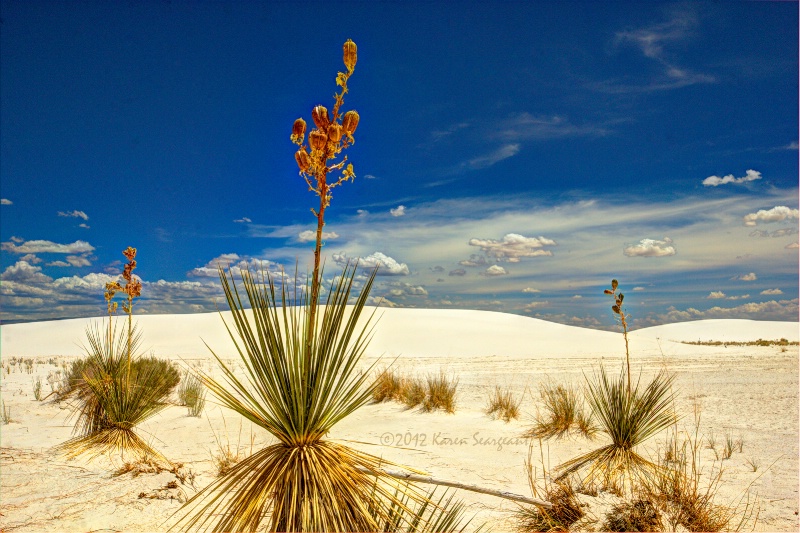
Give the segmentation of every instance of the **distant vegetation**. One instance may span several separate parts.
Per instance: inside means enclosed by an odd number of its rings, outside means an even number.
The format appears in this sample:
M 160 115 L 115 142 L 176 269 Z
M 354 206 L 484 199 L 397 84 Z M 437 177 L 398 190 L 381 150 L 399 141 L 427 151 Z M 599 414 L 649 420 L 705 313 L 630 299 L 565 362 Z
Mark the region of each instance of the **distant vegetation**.
M 755 341 L 686 341 L 681 341 L 681 343 L 691 345 L 714 346 L 796 346 L 800 345 L 800 342 L 796 341 L 791 342 L 784 338 L 777 340 L 769 340 L 759 339 Z

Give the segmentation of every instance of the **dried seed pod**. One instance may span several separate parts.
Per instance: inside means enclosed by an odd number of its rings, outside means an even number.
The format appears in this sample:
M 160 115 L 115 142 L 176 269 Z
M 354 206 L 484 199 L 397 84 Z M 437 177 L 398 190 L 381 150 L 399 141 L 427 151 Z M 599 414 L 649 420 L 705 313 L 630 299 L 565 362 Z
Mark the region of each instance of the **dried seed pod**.
M 346 113 L 345 114 L 342 121 L 342 126 L 346 135 L 352 135 L 355 131 L 358 125 L 360 118 L 358 114 L 355 110 L 351 110 Z
M 309 168 L 311 164 L 311 159 L 305 148 L 300 148 L 295 154 L 295 158 L 297 162 L 299 168 L 301 172 L 306 172 Z
M 618 286 L 618 282 L 616 279 L 612 279 L 611 285 L 613 290 L 616 290 Z
M 322 131 L 316 129 L 309 132 L 309 144 L 313 150 L 323 150 L 327 142 L 327 135 Z
M 131 261 L 135 258 L 137 251 L 137 249 L 132 247 L 128 247 L 121 253 L 130 261 Z
M 622 303 L 624 299 L 624 294 L 620 293 L 617 300 L 619 305 L 622 305 Z
M 604 294 L 611 295 L 613 295 L 613 291 L 609 289 L 605 289 L 607 290 L 604 290 Z
M 342 137 L 343 129 L 341 125 L 337 123 L 331 123 L 327 130 L 327 134 L 329 139 L 335 143 L 338 143 Z
M 319 129 L 323 130 L 327 129 L 329 124 L 328 111 L 323 105 L 318 105 L 313 108 L 312 113 L 312 118 L 315 124 Z
M 348 71 L 352 72 L 353 71 L 357 61 L 357 46 L 352 40 L 348 39 L 344 44 L 343 49 L 343 57 L 344 63 L 348 70 Z
M 293 125 L 291 138 L 292 142 L 298 144 L 302 144 L 305 135 L 306 127 L 306 122 L 301 118 L 297 118 Z
M 612 306 L 612 310 L 617 314 L 620 314 L 620 309 L 617 305 L 613 305 L 615 306 Z

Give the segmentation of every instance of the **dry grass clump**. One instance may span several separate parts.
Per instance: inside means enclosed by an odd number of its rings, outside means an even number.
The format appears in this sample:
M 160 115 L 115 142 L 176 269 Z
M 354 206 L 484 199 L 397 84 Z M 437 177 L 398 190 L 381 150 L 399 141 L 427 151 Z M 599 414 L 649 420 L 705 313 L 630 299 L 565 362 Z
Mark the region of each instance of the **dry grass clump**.
M 585 516 L 571 477 L 551 481 L 543 464 L 541 488 L 537 479 L 536 470 L 532 464 L 532 455 L 533 447 L 531 446 L 525 463 L 528 477 L 528 481 L 533 497 L 545 500 L 552 504 L 552 509 L 547 509 L 543 507 L 521 505 L 514 515 L 515 528 L 519 533 L 568 531 L 573 524 Z
M 653 532 L 662 530 L 661 516 L 657 508 L 648 500 L 644 499 L 640 499 L 630 502 L 626 502 L 613 506 L 609 513 L 606 514 L 606 518 L 603 524 L 603 531 L 618 532 Z
M 701 531 L 710 532 L 734 530 L 738 531 L 749 525 L 755 527 L 759 510 L 756 502 L 744 497 L 733 506 L 720 504 L 715 501 L 722 480 L 723 470 L 715 460 L 705 478 L 700 458 L 704 440 L 699 436 L 700 414 L 696 407 L 694 433 L 680 437 L 675 429 L 666 449 L 659 456 L 659 467 L 642 487 L 642 494 L 659 508 L 665 521 L 673 532 L 679 526 L 689 531 Z
M 426 377 L 427 387 L 427 393 L 425 398 L 422 403 L 422 411 L 429 412 L 439 409 L 443 410 L 449 413 L 455 413 L 455 399 L 458 382 L 458 378 L 450 378 L 442 371 L 437 375 L 430 375 Z
M 408 379 L 393 370 L 386 368 L 379 373 L 374 387 L 372 396 L 375 403 L 380 403 L 390 401 L 403 401 L 404 397 L 404 393 L 408 385 Z
M 543 403 L 542 409 L 537 413 L 535 426 L 523 435 L 530 438 L 542 438 L 546 439 L 554 437 L 560 438 L 572 432 L 591 438 L 597 430 L 592 421 L 591 416 L 584 408 L 583 401 L 577 389 L 570 385 L 555 385 L 551 383 L 543 383 L 540 387 L 540 396 Z
M 411 379 L 406 381 L 401 396 L 401 400 L 408 409 L 412 409 L 420 405 L 424 402 L 427 393 L 425 385 L 420 379 Z
M 33 381 L 33 388 L 34 396 L 37 401 L 41 401 L 43 397 L 42 394 L 42 380 L 40 376 L 36 376 L 38 377 Z
M 492 395 L 489 397 L 487 406 L 485 411 L 488 415 L 497 417 L 508 423 L 510 420 L 518 418 L 521 399 L 515 399 L 513 393 L 509 390 L 503 390 L 500 386 L 496 386 Z
M 406 376 L 389 369 L 384 369 L 379 373 L 373 386 L 372 399 L 374 403 L 393 401 L 401 402 L 409 409 L 421 406 L 422 411 L 429 412 L 440 409 L 452 414 L 455 410 L 455 399 L 458 382 L 457 378 L 450 378 L 442 371 L 437 375 L 428 375 L 424 381 L 419 378 Z
M 186 406 L 188 410 L 188 416 L 199 417 L 204 409 L 206 398 L 206 390 L 201 380 L 187 370 L 177 390 L 178 399 L 180 404 Z

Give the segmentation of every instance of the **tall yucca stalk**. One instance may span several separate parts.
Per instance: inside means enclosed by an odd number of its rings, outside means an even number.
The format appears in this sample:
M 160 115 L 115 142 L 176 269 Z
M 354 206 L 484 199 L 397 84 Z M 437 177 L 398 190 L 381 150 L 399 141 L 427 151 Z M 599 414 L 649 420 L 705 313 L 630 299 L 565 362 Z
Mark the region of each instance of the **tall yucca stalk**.
M 310 281 L 298 288 L 297 279 L 279 273 L 280 289 L 276 289 L 276 280 L 268 270 L 257 272 L 243 271 L 238 285 L 231 270 L 220 269 L 220 277 L 233 322 L 226 326 L 239 354 L 244 373 L 241 378 L 215 354 L 225 379 L 219 381 L 204 373 L 200 376 L 220 403 L 269 432 L 278 442 L 252 454 L 187 502 L 175 527 L 220 531 L 255 531 L 265 519 L 270 531 L 384 531 L 387 525 L 397 522 L 410 531 L 425 531 L 438 524 L 450 525 L 458 512 L 428 512 L 431 507 L 440 507 L 412 485 L 395 480 L 381 469 L 388 464 L 379 458 L 325 438 L 334 425 L 370 401 L 374 388 L 369 371 L 357 367 L 371 336 L 373 315 L 359 323 L 377 271 L 368 276 L 353 304 L 348 306 L 358 269 L 357 263 L 348 265 L 329 287 L 324 307 L 320 305 L 322 271 L 320 258 L 325 212 L 331 201 L 331 189 L 355 177 L 351 163 L 345 167 L 346 157 L 337 163 L 328 163 L 351 143 L 359 118 L 355 111 L 339 114 L 356 61 L 356 44 L 349 40 L 344 44 L 344 62 L 348 72 L 338 74 L 336 82 L 342 89 L 336 97 L 332 115 L 320 104 L 311 111 L 316 128 L 309 135 L 310 154 L 304 144 L 306 124 L 302 117 L 294 122 L 291 138 L 300 148 L 294 156 L 309 188 L 320 198 L 319 208 L 312 211 L 317 219 L 314 267 Z M 328 174 L 338 169 L 341 177 L 329 183 Z

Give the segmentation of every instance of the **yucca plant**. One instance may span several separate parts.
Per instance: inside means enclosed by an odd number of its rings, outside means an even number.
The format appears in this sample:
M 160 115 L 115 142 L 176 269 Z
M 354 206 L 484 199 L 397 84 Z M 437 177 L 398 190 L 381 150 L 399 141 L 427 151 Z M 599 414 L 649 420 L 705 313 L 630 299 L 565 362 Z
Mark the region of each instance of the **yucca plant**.
M 439 515 L 414 514 L 414 504 L 438 506 L 414 486 L 391 478 L 382 468 L 392 463 L 325 438 L 329 431 L 340 421 L 371 401 L 374 388 L 370 370 L 357 367 L 371 336 L 374 313 L 359 323 L 377 271 L 373 270 L 349 307 L 359 264 L 348 264 L 328 289 L 324 305 L 320 305 L 322 271 L 320 253 L 325 211 L 330 204 L 331 189 L 354 177 L 352 165 L 344 166 L 346 158 L 337 163 L 328 163 L 352 142 L 359 115 L 352 110 L 341 116 L 340 107 L 356 62 L 356 44 L 349 40 L 344 45 L 344 61 L 348 73 L 339 73 L 336 82 L 341 88 L 330 116 L 324 106 L 313 107 L 312 115 L 316 128 L 309 135 L 310 154 L 303 144 L 306 126 L 304 119 L 296 119 L 290 139 L 301 147 L 295 155 L 302 176 L 319 199 L 314 267 L 311 279 L 303 285 L 283 273 L 276 277 L 266 270 L 260 272 L 242 271 L 240 283 L 220 266 L 220 277 L 233 322 L 226 325 L 241 359 L 243 377 L 214 353 L 224 377 L 218 381 L 202 371 L 199 376 L 220 403 L 270 433 L 278 442 L 251 454 L 187 502 L 173 527 L 220 531 L 256 531 L 265 520 L 270 531 L 383 531 L 390 523 L 392 532 L 410 526 L 414 519 L 421 520 L 413 531 L 424 531 Z M 341 177 L 329 184 L 327 177 L 332 170 L 341 170 Z
M 588 380 L 588 399 L 594 419 L 598 421 L 601 431 L 610 439 L 611 443 L 561 464 L 557 469 L 561 477 L 575 473 L 585 467 L 589 468 L 587 479 L 600 481 L 604 486 L 621 490 L 632 489 L 636 483 L 655 473 L 659 466 L 638 453 L 635 448 L 665 428 L 675 423 L 676 419 L 673 408 L 674 393 L 672 389 L 674 377 L 662 369 L 647 385 L 641 385 L 641 375 L 634 387 L 631 381 L 630 360 L 627 333 L 627 317 L 623 308 L 624 295 L 618 292 L 618 280 L 612 280 L 612 289 L 604 292 L 614 298 L 612 309 L 622 324 L 626 350 L 626 362 L 618 377 L 610 376 L 602 365 L 594 380 Z
M 74 430 L 76 436 L 56 448 L 72 456 L 87 453 L 94 455 L 119 451 L 131 453 L 139 457 L 150 457 L 167 461 L 134 431 L 135 427 L 167 406 L 166 398 L 179 380 L 177 372 L 169 363 L 151 358 L 145 359 L 138 356 L 141 337 L 132 321 L 133 300 L 141 294 L 141 282 L 131 274 L 136 267 L 136 248 L 128 247 L 123 253 L 128 260 L 123 273 L 126 283 L 124 287 L 117 282 L 107 284 L 105 293 L 109 318 L 108 328 L 91 325 L 87 327 L 88 355 L 84 363 L 72 366 L 80 375 L 69 377 L 70 395 L 74 398 L 73 413 L 77 418 Z M 112 300 L 117 291 L 122 291 L 128 296 L 123 308 L 128 315 L 127 328 L 116 333 L 112 318 L 116 305 Z

